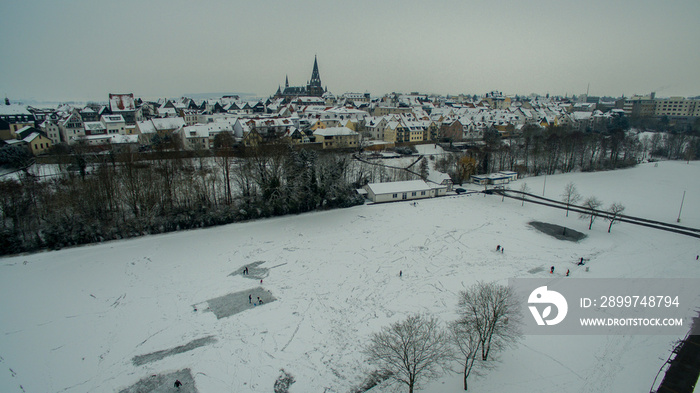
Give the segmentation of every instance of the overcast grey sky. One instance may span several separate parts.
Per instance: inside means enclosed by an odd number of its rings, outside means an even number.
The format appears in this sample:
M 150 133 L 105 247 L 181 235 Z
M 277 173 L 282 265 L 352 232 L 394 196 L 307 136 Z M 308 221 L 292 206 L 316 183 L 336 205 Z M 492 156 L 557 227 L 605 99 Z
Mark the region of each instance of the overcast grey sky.
M 314 58 L 317 54 L 322 82 L 332 93 L 363 92 L 379 95 L 393 91 L 447 94 L 480 94 L 497 89 L 507 94 L 547 93 L 565 95 L 585 93 L 590 82 L 590 95 L 633 95 L 656 91 L 658 96 L 700 96 L 700 1 L 595 0 L 467 1 L 351 1 L 119 0 L 1 0 L 0 93 L 13 99 L 106 101 L 109 93 L 131 92 L 143 98 L 176 97 L 186 93 L 247 92 L 263 96 L 272 95 L 288 74 L 291 85 L 304 85 L 310 77 Z

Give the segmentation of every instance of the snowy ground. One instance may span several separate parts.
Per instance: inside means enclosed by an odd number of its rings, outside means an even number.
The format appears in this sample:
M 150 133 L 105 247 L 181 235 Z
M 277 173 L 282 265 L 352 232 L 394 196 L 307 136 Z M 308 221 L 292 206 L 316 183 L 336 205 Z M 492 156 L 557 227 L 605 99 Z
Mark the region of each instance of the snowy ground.
M 494 196 L 453 196 L 421 201 L 415 206 L 407 203 L 377 204 L 141 238 L 0 259 L 0 392 L 116 392 L 129 389 L 140 381 L 189 370 L 199 392 L 269 392 L 283 368 L 297 379 L 290 392 L 346 392 L 370 370 L 359 351 L 371 333 L 414 312 L 430 312 L 446 322 L 454 318 L 458 292 L 478 280 L 506 282 L 509 277 L 549 277 L 549 265 L 571 269 L 572 277 L 700 277 L 700 264 L 694 258 L 700 251 L 699 239 L 627 224 L 617 224 L 608 235 L 606 222 L 596 222 L 588 232 L 586 222 L 562 211 Z M 526 336 L 518 347 L 502 354 L 499 366 L 484 377 L 471 380 L 470 390 L 484 392 L 647 392 L 677 336 Z M 584 196 L 595 195 L 608 205 L 616 200 L 628 207 L 624 213 L 676 223 L 682 195 L 686 191 L 680 224 L 700 228 L 700 162 L 662 162 L 619 171 L 549 176 L 523 179 L 509 186 L 517 190 L 524 181 L 535 192 L 558 198 L 567 182 L 573 181 Z M 212 299 L 266 290 L 274 301 L 219 318 L 206 307 Z M 566 226 L 589 235 L 580 242 L 560 241 L 527 225 L 533 220 Z M 462 391 L 460 374 L 451 374 L 424 387 L 426 393 Z M 251 275 L 261 273 L 265 282 L 239 274 L 249 264 Z M 589 273 L 574 264 L 582 256 L 588 259 Z M 156 360 L 140 357 L 149 354 L 166 355 Z M 506 247 L 503 254 L 495 252 L 496 243 Z M 159 381 L 165 389 L 175 381 Z

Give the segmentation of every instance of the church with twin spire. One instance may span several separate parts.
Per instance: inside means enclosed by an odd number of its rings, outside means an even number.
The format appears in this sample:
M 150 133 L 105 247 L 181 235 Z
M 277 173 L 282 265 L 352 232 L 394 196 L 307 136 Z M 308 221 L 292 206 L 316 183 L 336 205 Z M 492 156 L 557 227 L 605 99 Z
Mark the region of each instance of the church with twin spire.
M 275 98 L 283 98 L 287 101 L 291 101 L 295 98 L 304 96 L 309 97 L 320 97 L 328 90 L 323 88 L 320 76 L 316 57 L 315 56 L 311 78 L 305 86 L 289 86 L 288 76 L 285 79 L 285 87 L 283 90 L 280 86 L 275 94 Z

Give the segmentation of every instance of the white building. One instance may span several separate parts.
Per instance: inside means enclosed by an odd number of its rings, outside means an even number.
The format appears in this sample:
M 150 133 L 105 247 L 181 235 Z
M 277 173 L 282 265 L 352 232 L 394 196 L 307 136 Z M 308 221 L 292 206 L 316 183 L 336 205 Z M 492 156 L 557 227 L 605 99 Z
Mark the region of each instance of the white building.
M 414 180 L 412 181 L 391 182 L 379 183 L 373 183 L 367 184 L 364 188 L 367 192 L 367 196 L 371 201 L 375 203 L 422 199 L 443 196 L 447 193 L 447 185 L 429 184 L 422 180 Z
M 103 115 L 100 120 L 104 125 L 106 129 L 106 133 L 109 135 L 119 134 L 123 135 L 126 134 L 126 123 L 122 115 Z

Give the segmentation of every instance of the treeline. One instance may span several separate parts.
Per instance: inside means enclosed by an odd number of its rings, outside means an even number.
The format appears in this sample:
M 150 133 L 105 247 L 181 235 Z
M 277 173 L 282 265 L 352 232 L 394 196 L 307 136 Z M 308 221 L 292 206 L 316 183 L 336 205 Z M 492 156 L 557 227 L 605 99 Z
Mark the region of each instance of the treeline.
M 523 129 L 522 136 L 515 138 L 501 138 L 498 132 L 492 129 L 485 133 L 483 146 L 469 148 L 466 152 L 456 153 L 437 162 L 435 167 L 444 172 L 450 173 L 455 183 L 467 181 L 470 175 L 488 173 L 506 170 L 515 171 L 522 175 L 535 175 L 561 173 L 576 171 L 592 171 L 622 168 L 634 165 L 642 160 L 654 157 L 691 160 L 700 155 L 700 139 L 692 133 L 657 133 L 642 137 L 621 127 L 598 133 L 585 132 L 573 130 L 568 127 L 553 126 L 543 129 L 538 126 L 527 126 Z
M 41 179 L 25 173 L 16 180 L 0 180 L 0 208 L 2 223 L 0 227 L 0 253 L 6 254 L 83 244 L 130 237 L 224 224 L 245 220 L 362 204 L 363 199 L 354 191 L 356 180 L 348 169 L 351 159 L 348 155 L 328 154 L 306 150 L 294 150 L 285 145 L 267 147 L 265 151 L 254 150 L 244 157 L 235 157 L 225 149 L 218 151 L 213 158 L 139 160 L 135 153 L 105 154 L 102 161 L 89 165 L 79 153 L 69 166 L 50 179 Z

